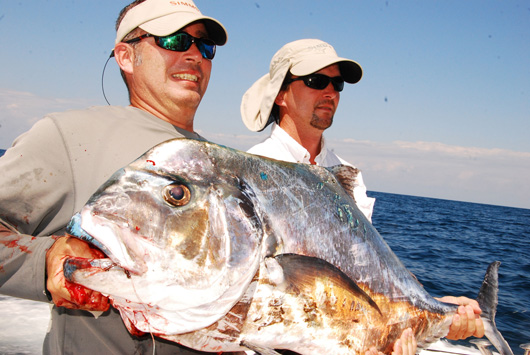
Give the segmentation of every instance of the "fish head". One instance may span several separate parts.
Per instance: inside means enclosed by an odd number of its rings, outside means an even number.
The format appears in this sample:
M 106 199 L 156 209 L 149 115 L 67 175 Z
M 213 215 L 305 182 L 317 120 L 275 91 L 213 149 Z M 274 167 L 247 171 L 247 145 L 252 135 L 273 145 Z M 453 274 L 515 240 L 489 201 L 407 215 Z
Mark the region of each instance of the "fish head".
M 260 251 L 263 229 L 255 212 L 252 190 L 235 175 L 219 172 L 216 161 L 223 158 L 209 153 L 202 144 L 183 144 L 177 139 L 158 145 L 129 165 L 115 173 L 90 199 L 69 225 L 68 232 L 95 245 L 128 274 L 128 279 L 137 280 L 134 290 L 138 302 L 155 304 L 173 309 L 186 309 L 208 305 L 214 302 L 226 302 L 226 309 L 241 296 L 259 267 Z M 77 281 L 106 294 L 131 300 L 134 296 L 121 291 L 129 289 L 121 282 L 111 278 L 106 282 L 103 275 L 96 279 L 90 275 Z M 176 305 L 170 292 L 176 292 L 180 298 Z M 96 281 L 90 282 L 91 277 Z

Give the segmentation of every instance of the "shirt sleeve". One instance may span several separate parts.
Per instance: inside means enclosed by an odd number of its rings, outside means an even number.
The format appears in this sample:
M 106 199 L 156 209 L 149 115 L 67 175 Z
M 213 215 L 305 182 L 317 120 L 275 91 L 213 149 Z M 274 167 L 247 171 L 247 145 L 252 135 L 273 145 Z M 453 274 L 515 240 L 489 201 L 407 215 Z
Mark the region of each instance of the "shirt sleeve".
M 371 223 L 371 219 L 375 202 L 375 198 L 369 197 L 366 195 L 367 190 L 363 180 L 362 174 L 359 170 L 353 191 L 355 201 L 358 207 L 361 211 L 367 218 Z
M 364 183 L 362 174 L 360 169 L 354 184 L 353 193 L 355 201 L 357 206 L 360 210 L 367 218 L 371 223 L 373 219 L 371 219 L 375 202 L 375 198 L 367 196 L 367 189 Z M 337 156 L 341 164 L 355 167 L 341 158 Z
M 63 233 L 64 222 L 58 222 L 57 215 L 69 202 L 69 190 L 72 186 L 68 155 L 65 149 L 60 133 L 52 120 L 44 119 L 35 124 L 30 130 L 17 138 L 10 149 L 0 159 L 0 232 L 0 293 L 17 297 L 40 301 L 48 301 L 45 285 L 45 253 L 55 241 L 49 236 L 53 233 Z

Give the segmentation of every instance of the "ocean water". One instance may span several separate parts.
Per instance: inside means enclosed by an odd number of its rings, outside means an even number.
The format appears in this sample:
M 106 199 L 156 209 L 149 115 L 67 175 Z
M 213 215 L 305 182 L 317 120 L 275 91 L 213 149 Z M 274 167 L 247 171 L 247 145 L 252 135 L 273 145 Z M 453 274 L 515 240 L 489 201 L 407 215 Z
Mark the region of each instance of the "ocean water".
M 370 196 L 376 197 L 373 223 L 393 250 L 433 296 L 449 295 L 476 298 L 488 265 L 497 260 L 502 262 L 499 271 L 499 300 L 496 319 L 497 327 L 502 333 L 516 355 L 525 354 L 519 345 L 530 342 L 530 210 L 410 196 L 376 192 L 369 192 Z M 49 305 L 7 297 L 0 295 L 0 354 L 40 354 L 41 344 L 48 326 Z M 465 346 L 464 354 L 476 353 L 476 348 L 466 341 L 457 341 L 447 345 Z
M 411 272 L 415 274 L 426 290 L 433 296 L 464 296 L 475 299 L 482 283 L 488 265 L 494 261 L 500 261 L 498 304 L 496 318 L 497 327 L 511 347 L 515 354 L 525 354 L 519 345 L 525 343 L 530 343 L 530 209 L 522 209 L 420 197 L 374 192 L 368 194 L 376 199 L 373 217 L 373 224 L 398 256 Z M 454 343 L 463 344 L 468 342 L 459 341 Z

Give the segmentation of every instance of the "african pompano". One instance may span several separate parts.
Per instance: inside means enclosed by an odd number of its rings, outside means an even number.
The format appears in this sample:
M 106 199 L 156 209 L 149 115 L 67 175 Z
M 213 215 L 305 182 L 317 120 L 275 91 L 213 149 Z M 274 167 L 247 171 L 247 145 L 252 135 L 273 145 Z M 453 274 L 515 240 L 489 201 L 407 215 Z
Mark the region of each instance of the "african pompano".
M 256 156 L 203 141 L 176 139 L 157 145 L 128 166 L 118 171 L 91 198 L 69 225 L 69 233 L 90 242 L 102 250 L 109 258 L 89 261 L 74 258 L 66 262 L 65 273 L 68 279 L 108 295 L 131 333 L 146 332 L 204 351 L 235 351 L 249 348 L 287 349 L 304 354 L 359 354 L 374 346 L 388 354 L 404 329 L 412 327 L 420 348 L 446 335 L 457 306 L 439 302 L 429 295 L 398 259 L 375 229 L 355 205 L 352 190 L 358 170 L 345 166 L 327 168 L 282 162 Z M 490 267 L 481 295 L 481 307 L 490 315 L 488 336 L 502 354 L 511 354 L 511 350 L 495 329 L 496 285 L 486 282 L 497 279 L 498 262 Z

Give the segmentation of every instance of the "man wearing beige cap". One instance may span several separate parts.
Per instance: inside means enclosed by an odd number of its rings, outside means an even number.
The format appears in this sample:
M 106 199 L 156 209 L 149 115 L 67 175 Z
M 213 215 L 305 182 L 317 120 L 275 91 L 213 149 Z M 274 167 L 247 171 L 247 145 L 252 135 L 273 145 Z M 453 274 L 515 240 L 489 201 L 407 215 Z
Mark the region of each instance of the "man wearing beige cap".
M 250 153 L 286 161 L 331 166 L 339 164 L 349 164 L 335 154 L 326 144 L 323 133 L 331 125 L 345 82 L 355 84 L 362 78 L 362 69 L 355 61 L 339 57 L 333 47 L 327 43 L 316 39 L 303 39 L 285 44 L 272 58 L 269 72 L 254 83 L 243 96 L 241 106 L 242 120 L 251 131 L 262 131 L 272 122 L 271 134 L 262 142 L 249 149 Z M 454 318 L 447 339 L 464 339 L 471 336 L 482 337 L 484 333 L 484 326 L 479 316 L 481 312 L 477 302 L 465 297 L 447 296 L 439 299 L 445 302 L 460 304 L 459 313 Z M 359 171 L 354 187 L 355 202 L 360 209 L 370 220 L 375 200 L 366 196 L 366 189 Z
M 362 69 L 355 61 L 339 57 L 332 46 L 325 42 L 315 39 L 303 39 L 286 44 L 272 58 L 269 72 L 254 83 L 243 96 L 241 107 L 243 122 L 251 131 L 261 131 L 271 123 L 273 123 L 270 136 L 262 142 L 251 148 L 249 152 L 255 154 L 286 161 L 331 166 L 341 164 L 349 164 L 334 153 L 326 144 L 323 134 L 324 130 L 330 127 L 339 102 L 340 94 L 344 86 L 344 82 L 355 83 L 361 79 Z M 367 196 L 361 173 L 359 171 L 354 189 L 355 200 L 361 211 L 370 219 L 375 199 Z
M 73 214 L 81 209 L 92 193 L 117 170 L 128 164 L 156 144 L 177 137 L 201 138 L 194 130 L 194 116 L 208 85 L 216 45 L 224 45 L 227 39 L 226 29 L 217 20 L 203 15 L 191 0 L 147 0 L 133 2 L 122 11 L 117 22 L 117 33 L 113 53 L 129 91 L 130 107 L 107 106 L 50 114 L 35 124 L 29 131 L 18 137 L 0 160 L 0 294 L 46 302 L 53 301 L 52 322 L 43 347 L 43 354 L 189 354 L 199 353 L 171 343 L 147 336 L 136 337 L 129 334 L 116 310 L 109 306 L 109 300 L 97 292 L 66 282 L 63 275 L 62 261 L 69 256 L 88 258 L 102 257 L 101 253 L 88 247 L 84 242 L 64 236 L 66 226 Z M 98 317 L 87 311 L 101 311 Z

